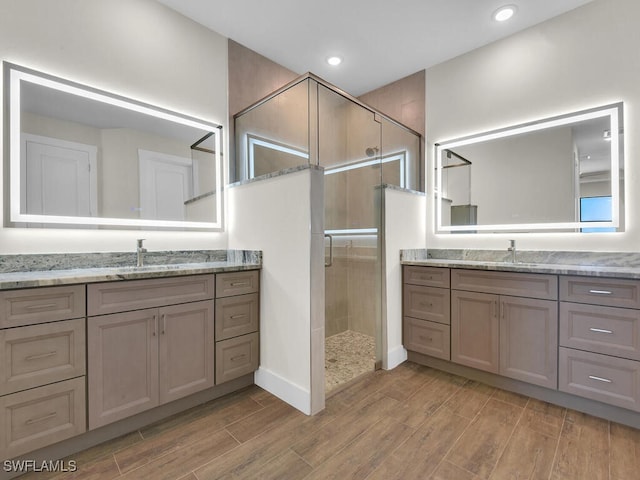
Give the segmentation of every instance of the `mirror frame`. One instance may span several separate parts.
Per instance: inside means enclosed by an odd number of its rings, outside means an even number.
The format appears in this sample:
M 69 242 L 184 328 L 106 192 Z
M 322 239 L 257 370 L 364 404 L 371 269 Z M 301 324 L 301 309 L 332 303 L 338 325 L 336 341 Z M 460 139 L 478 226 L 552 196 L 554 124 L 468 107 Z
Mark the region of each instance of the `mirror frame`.
M 434 191 L 435 199 L 435 234 L 455 232 L 469 233 L 470 225 L 442 225 L 442 157 L 446 150 L 458 147 L 546 129 L 570 124 L 575 122 L 605 117 L 610 117 L 611 132 L 622 132 L 623 102 L 616 103 L 512 126 L 442 142 L 435 143 L 436 178 Z M 570 222 L 476 225 L 472 226 L 474 233 L 515 232 L 523 232 L 545 230 L 578 230 L 582 228 L 619 227 L 621 223 L 620 200 L 620 135 L 611 135 L 611 183 L 612 205 L 612 220 L 603 222 Z
M 4 61 L 5 103 L 9 108 L 5 130 L 8 141 L 9 192 L 8 197 L 9 204 L 8 219 L 4 222 L 11 227 L 18 227 L 25 223 L 45 224 L 47 227 L 80 225 L 153 229 L 170 229 L 223 230 L 222 165 L 221 156 L 222 126 L 216 123 L 205 121 L 156 106 L 54 76 Z M 21 180 L 21 85 L 22 81 L 53 89 L 180 124 L 215 133 L 214 138 L 216 183 L 215 181 L 216 201 L 216 220 L 211 222 L 158 220 L 103 217 L 85 217 L 27 214 L 21 212 L 22 185 Z

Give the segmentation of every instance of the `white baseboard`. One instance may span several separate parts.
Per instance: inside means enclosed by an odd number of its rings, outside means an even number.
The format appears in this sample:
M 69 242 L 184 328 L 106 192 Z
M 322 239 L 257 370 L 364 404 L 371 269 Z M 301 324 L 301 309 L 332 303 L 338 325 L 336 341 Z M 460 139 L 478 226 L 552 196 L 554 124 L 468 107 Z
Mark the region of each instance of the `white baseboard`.
M 303 413 L 307 415 L 311 415 L 311 397 L 310 392 L 274 373 L 262 367 L 261 367 L 254 373 L 254 380 L 255 384 L 289 404 Z
M 393 369 L 407 360 L 407 350 L 402 346 L 398 346 L 388 352 L 387 359 L 387 364 L 383 369 L 389 370 Z

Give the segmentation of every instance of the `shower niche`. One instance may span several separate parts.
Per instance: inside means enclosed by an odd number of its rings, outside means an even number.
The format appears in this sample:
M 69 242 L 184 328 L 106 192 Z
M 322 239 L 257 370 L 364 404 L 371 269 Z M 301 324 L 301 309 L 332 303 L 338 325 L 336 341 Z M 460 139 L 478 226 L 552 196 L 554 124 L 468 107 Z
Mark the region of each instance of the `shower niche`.
M 383 339 L 382 318 L 382 255 L 384 238 L 380 234 L 382 221 L 381 192 L 383 187 L 420 190 L 420 135 L 312 74 L 306 74 L 235 115 L 235 162 L 230 167 L 232 181 L 260 179 L 308 168 L 321 168 L 324 180 L 325 290 L 325 391 L 329 394 L 361 375 L 378 368 L 381 364 Z

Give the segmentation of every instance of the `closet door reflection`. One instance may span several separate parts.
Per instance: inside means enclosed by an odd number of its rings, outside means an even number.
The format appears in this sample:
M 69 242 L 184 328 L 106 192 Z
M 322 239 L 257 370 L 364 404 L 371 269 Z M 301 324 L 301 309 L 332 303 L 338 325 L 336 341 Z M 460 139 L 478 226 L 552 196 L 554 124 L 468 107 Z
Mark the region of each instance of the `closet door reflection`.
M 318 84 L 319 145 L 318 150 L 319 164 L 324 167 L 325 181 L 325 234 L 332 237 L 326 241 L 327 266 L 325 270 L 325 385 L 327 393 L 359 376 L 375 369 L 381 358 L 381 269 L 379 239 L 378 233 L 381 221 L 380 188 L 382 181 L 381 154 L 381 125 L 373 112 L 329 89 Z

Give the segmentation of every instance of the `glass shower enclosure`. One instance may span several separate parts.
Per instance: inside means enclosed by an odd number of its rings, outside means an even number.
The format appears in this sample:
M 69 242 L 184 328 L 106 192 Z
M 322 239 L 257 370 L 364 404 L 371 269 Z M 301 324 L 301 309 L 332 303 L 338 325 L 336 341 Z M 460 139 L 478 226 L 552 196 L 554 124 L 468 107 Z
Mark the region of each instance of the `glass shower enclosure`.
M 322 168 L 324 175 L 325 283 L 325 391 L 329 394 L 361 375 L 380 367 L 383 354 L 384 335 L 383 320 L 383 272 L 382 197 L 384 188 L 420 190 L 420 135 L 312 74 L 306 74 L 235 116 L 235 161 L 230 168 L 232 181 L 252 179 L 317 166 Z

